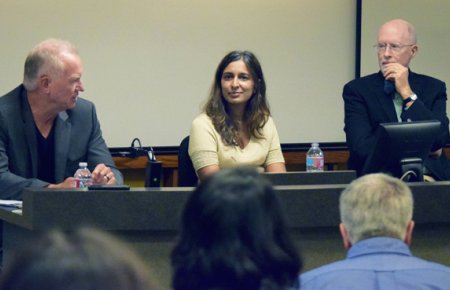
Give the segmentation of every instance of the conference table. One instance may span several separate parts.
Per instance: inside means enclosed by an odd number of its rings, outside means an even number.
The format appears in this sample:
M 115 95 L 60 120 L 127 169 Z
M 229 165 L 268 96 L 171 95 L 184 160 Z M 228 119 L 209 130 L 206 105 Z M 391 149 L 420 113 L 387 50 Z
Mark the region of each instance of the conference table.
M 52 228 L 70 231 L 80 226 L 96 227 L 112 233 L 127 241 L 149 264 L 155 277 L 165 286 L 170 286 L 170 253 L 177 236 L 182 209 L 193 188 L 169 187 L 160 188 L 132 188 L 128 190 L 101 190 L 91 191 L 84 189 L 40 189 L 26 188 L 23 193 L 23 207 L 21 211 L 0 207 L 0 218 L 3 222 L 3 253 L 5 261 L 14 249 L 37 234 Z M 306 270 L 346 257 L 338 232 L 339 217 L 338 202 L 341 191 L 345 188 L 346 183 L 336 184 L 275 185 L 275 189 L 280 198 L 288 219 L 290 229 L 295 240 L 300 246 Z M 416 229 L 414 233 L 412 250 L 415 255 L 450 266 L 450 182 L 420 183 L 409 183 L 415 199 L 414 214 Z

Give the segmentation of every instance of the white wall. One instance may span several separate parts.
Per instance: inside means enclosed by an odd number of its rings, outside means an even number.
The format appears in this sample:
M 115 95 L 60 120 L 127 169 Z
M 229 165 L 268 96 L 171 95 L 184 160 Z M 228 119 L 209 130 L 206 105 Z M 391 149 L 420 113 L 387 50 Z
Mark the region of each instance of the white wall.
M 343 122 L 342 85 L 354 77 L 355 0 L 144 0 L 80 0 L 76 1 L 54 0 L 0 0 L 0 35 L 1 39 L 0 68 L 0 94 L 6 93 L 21 82 L 24 60 L 29 50 L 38 42 L 50 36 L 70 40 L 78 47 L 84 63 L 84 79 L 86 90 L 83 96 L 96 104 L 105 139 L 110 147 L 129 146 L 133 137 L 139 137 L 145 146 L 176 146 L 189 131 L 191 121 L 199 112 L 200 106 L 206 97 L 217 65 L 226 52 L 236 49 L 251 49 L 261 61 L 268 86 L 269 101 L 282 143 L 322 142 L 344 141 Z

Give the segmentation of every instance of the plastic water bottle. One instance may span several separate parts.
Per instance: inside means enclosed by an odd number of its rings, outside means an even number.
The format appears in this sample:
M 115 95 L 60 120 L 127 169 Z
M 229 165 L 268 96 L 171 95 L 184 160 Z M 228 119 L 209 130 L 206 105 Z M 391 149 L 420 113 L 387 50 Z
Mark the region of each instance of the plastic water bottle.
M 320 172 L 324 171 L 324 157 L 323 152 L 320 148 L 318 143 L 312 143 L 311 148 L 307 151 L 306 156 L 306 171 L 309 172 Z
M 92 180 L 92 176 L 90 171 L 87 167 L 87 162 L 81 162 L 79 163 L 79 167 L 77 170 L 74 175 L 75 181 L 75 186 L 73 187 L 80 188 L 86 188 L 93 183 Z

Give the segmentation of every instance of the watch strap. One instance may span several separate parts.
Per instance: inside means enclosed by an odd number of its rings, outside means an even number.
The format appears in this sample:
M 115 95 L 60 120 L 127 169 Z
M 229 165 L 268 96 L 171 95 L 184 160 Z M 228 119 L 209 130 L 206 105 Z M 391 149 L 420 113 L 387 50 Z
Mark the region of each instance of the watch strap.
M 407 98 L 403 100 L 403 104 L 405 105 L 410 102 L 417 100 L 417 95 L 415 94 L 413 94 Z
M 414 100 L 410 97 L 409 97 L 403 100 L 403 104 L 406 104 Z

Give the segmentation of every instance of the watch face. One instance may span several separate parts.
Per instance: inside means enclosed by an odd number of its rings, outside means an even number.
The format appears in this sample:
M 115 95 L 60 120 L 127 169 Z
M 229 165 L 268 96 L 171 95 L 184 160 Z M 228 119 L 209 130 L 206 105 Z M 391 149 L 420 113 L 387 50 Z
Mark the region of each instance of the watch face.
M 414 101 L 417 100 L 417 95 L 416 94 L 412 94 L 410 97 L 410 99 Z

